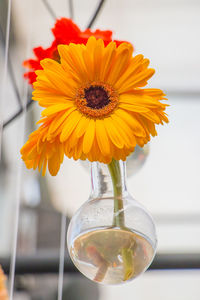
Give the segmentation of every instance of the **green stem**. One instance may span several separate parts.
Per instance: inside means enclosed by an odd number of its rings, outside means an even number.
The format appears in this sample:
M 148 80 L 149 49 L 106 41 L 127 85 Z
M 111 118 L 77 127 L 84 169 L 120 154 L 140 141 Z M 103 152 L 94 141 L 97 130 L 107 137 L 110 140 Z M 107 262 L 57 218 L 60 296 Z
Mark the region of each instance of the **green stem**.
M 123 228 L 125 227 L 124 214 L 123 208 L 122 191 L 122 185 L 120 168 L 119 161 L 113 159 L 109 165 L 108 163 L 108 168 L 110 173 L 113 185 L 114 199 L 114 212 L 113 225 L 118 227 Z
M 123 248 L 122 251 L 122 256 L 124 268 L 124 281 L 126 281 L 133 277 L 134 272 L 133 257 L 133 250 L 128 248 Z
M 120 168 L 119 161 L 113 159 L 111 163 L 107 165 L 110 173 L 113 185 L 114 199 L 114 209 L 113 226 L 117 226 L 121 229 L 123 229 L 127 230 L 125 226 L 125 220 L 123 207 L 122 192 L 122 180 Z M 134 272 L 133 259 L 133 255 L 132 250 L 128 248 L 126 246 L 122 248 L 121 253 L 123 262 L 124 270 L 124 281 L 128 280 L 133 277 Z

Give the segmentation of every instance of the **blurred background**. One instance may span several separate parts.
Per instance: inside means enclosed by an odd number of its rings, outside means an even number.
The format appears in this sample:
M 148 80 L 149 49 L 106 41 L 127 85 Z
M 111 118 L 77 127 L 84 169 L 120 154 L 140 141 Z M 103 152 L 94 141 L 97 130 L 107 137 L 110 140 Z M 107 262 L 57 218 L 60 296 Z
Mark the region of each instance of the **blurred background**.
M 118 299 L 189 300 L 199 300 L 200 288 L 200 234 L 200 109 L 200 39 L 200 2 L 196 0 L 106 0 L 91 29 L 113 29 L 115 39 L 131 41 L 135 48 L 135 54 L 142 53 L 151 60 L 151 67 L 156 68 L 156 74 L 150 81 L 150 87 L 162 88 L 168 96 L 170 106 L 167 110 L 170 121 L 169 125 L 158 128 L 158 137 L 152 139 L 148 148 L 137 157 L 144 165 L 138 170 L 129 163 L 128 188 L 134 198 L 144 205 L 152 214 L 156 223 L 158 236 L 158 247 L 154 267 L 133 282 L 117 287 L 98 285 L 86 279 L 76 271 L 69 260 L 66 246 L 66 254 L 63 299 L 102 300 Z M 19 150 L 30 133 L 34 128 L 40 112 L 38 106 L 34 102 L 27 110 L 26 114 L 22 114 L 4 128 L 1 143 L 0 180 L 0 263 L 8 274 L 14 237 L 17 202 L 20 201 L 19 227 L 17 242 L 17 258 L 14 299 L 25 300 L 57 299 L 58 271 L 60 244 L 61 213 L 67 214 L 67 224 L 74 213 L 88 198 L 90 191 L 90 176 L 87 166 L 66 158 L 57 177 L 51 177 L 47 174 L 43 179 L 38 172 L 26 170 L 20 159 Z M 56 0 L 45 1 L 41 0 L 12 0 L 9 42 L 8 70 L 5 76 L 5 44 L 8 4 L 9 0 L 0 0 L 0 117 L 4 124 L 19 110 L 19 99 L 24 106 L 31 96 L 31 89 L 23 78 L 24 69 L 22 65 L 23 60 L 33 57 L 32 48 L 39 46 L 48 47 L 54 39 L 50 30 L 54 25 L 55 21 L 47 6 L 49 4 L 57 18 L 70 16 L 70 2 L 73 6 L 73 19 L 82 29 L 86 28 L 99 2 L 95 0 Z M 12 85 L 14 76 L 16 85 Z M 18 98 L 15 90 L 19 91 Z M 14 74 L 10 70 L 11 65 Z

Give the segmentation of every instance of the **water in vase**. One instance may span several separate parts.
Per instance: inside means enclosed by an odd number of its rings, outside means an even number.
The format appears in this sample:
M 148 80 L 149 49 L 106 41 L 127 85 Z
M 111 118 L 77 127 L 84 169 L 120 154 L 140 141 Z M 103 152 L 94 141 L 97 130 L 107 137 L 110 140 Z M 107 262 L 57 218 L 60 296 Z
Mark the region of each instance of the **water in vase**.
M 150 242 L 143 236 L 137 233 L 124 229 L 125 230 L 114 228 L 109 228 L 105 229 L 99 229 L 84 233 L 77 237 L 73 242 L 70 248 L 70 255 L 77 268 L 86 276 L 92 280 L 100 283 L 109 284 L 119 284 L 133 279 L 144 271 L 145 271 L 151 262 L 155 252 Z

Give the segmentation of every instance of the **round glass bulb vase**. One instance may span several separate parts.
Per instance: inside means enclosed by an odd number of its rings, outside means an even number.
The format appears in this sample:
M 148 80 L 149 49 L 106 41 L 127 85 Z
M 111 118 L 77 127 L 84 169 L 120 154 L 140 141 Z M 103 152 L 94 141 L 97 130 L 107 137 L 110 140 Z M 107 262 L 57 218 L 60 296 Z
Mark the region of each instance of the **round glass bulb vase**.
M 92 181 L 92 189 L 91 194 L 87 202 L 83 204 L 73 217 L 69 226 L 67 240 L 69 253 L 73 262 L 80 272 L 90 279 L 97 282 L 105 284 L 119 284 L 131 280 L 135 278 L 146 270 L 152 261 L 154 256 L 157 242 L 156 237 L 155 226 L 151 217 L 141 205 L 131 197 L 127 190 L 125 180 L 125 163 L 121 161 L 113 161 L 108 165 L 96 162 L 92 163 L 91 173 Z

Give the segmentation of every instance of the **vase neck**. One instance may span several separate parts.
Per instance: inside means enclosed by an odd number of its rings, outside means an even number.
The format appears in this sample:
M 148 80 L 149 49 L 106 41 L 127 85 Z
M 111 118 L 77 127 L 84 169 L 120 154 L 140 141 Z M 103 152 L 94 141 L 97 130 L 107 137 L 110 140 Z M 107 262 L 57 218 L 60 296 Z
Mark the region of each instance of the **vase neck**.
M 120 196 L 126 192 L 126 166 L 125 162 L 121 161 L 113 161 L 109 164 L 105 164 L 97 162 L 93 162 L 91 165 L 91 183 L 92 189 L 90 198 L 100 198 L 113 197 Z

